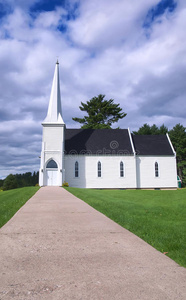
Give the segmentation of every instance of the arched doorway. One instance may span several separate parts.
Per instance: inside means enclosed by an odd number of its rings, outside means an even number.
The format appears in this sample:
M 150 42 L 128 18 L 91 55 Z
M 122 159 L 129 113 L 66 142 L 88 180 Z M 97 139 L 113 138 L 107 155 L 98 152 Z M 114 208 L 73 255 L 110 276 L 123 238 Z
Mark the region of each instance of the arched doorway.
M 52 159 L 50 160 L 49 160 L 46 166 L 46 172 L 47 182 L 47 186 L 57 186 L 58 184 L 58 166 L 56 162 Z

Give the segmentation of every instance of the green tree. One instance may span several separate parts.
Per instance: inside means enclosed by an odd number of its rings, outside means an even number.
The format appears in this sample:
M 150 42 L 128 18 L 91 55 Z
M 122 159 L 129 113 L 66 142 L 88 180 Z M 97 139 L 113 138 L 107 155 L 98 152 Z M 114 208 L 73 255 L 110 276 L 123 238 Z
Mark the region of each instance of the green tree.
M 10 189 L 23 187 L 30 186 L 34 186 L 38 183 L 39 177 L 39 172 L 35 172 L 32 174 L 31 172 L 27 172 L 22 174 L 18 174 L 12 175 L 13 174 L 8 175 L 4 181 L 3 185 L 3 189 L 5 190 L 9 190 Z M 0 182 L 1 184 L 1 180 Z
M 148 125 L 147 123 L 143 125 L 143 126 L 138 129 L 138 131 L 133 131 L 133 134 L 138 135 L 149 135 L 153 133 L 151 133 L 151 129 L 150 125 Z
M 185 186 L 186 184 L 186 128 L 180 124 L 178 124 L 174 126 L 172 130 L 169 131 L 169 135 L 172 143 L 175 149 L 176 153 L 177 160 L 177 164 L 178 174 L 182 181 L 183 186 Z
M 13 174 L 9 174 L 11 175 L 8 175 L 4 181 L 3 188 L 3 190 L 8 190 L 17 188 L 18 186 L 15 176 Z
M 4 180 L 0 179 L 0 188 L 3 186 Z
M 163 124 L 164 125 L 160 126 L 159 130 L 159 134 L 166 135 L 164 134 L 168 133 L 168 128 Z
M 105 97 L 106 96 L 101 94 L 96 97 L 94 97 L 90 100 L 85 103 L 81 102 L 81 106 L 79 107 L 81 111 L 87 112 L 88 115 L 83 117 L 84 118 L 77 118 L 79 117 L 72 118 L 73 120 L 82 124 L 81 128 L 88 129 L 96 129 L 111 128 L 111 125 L 116 122 L 120 119 L 124 118 L 127 114 L 122 112 L 122 108 L 119 107 L 119 104 L 115 104 L 113 99 L 107 100 L 104 99 Z
M 138 131 L 133 131 L 133 134 L 138 135 L 155 135 L 166 134 L 168 131 L 168 129 L 164 124 L 159 128 L 154 124 L 151 126 L 146 123 L 147 124 L 145 124 L 141 127 L 140 127 Z

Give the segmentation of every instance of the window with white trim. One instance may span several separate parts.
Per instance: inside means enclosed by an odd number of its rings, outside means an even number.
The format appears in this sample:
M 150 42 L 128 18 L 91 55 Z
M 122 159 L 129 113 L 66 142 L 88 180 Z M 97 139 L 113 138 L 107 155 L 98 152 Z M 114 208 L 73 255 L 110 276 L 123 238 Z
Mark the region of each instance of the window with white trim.
M 159 177 L 159 167 L 157 162 L 155 162 L 155 177 Z
M 75 163 L 75 177 L 79 177 L 79 164 L 77 160 Z
M 122 161 L 120 163 L 120 177 L 124 177 L 124 165 Z
M 98 177 L 101 177 L 101 162 L 99 161 L 97 165 Z

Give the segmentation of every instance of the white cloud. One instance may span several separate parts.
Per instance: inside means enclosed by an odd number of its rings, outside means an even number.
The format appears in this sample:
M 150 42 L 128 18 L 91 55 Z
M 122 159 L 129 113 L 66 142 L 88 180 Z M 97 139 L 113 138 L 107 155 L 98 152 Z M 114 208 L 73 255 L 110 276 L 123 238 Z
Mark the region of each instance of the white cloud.
M 67 14 L 67 12 L 65 9 L 58 7 L 57 8 L 55 11 L 51 11 L 43 12 L 39 13 L 38 16 L 35 21 L 35 26 L 40 29 L 43 28 L 57 27 L 62 21 L 64 18 L 64 22 Z
M 109 0 L 111 1 L 104 0 L 100 1 L 96 0 L 92 1 L 81 2 L 82 4 L 80 11 L 80 18 L 76 20 L 71 22 L 69 26 L 71 34 L 72 39 L 79 45 L 94 49 L 104 49 L 108 47 L 116 46 L 123 44 L 127 49 L 132 42 L 133 47 L 141 36 L 141 26 L 144 18 L 149 8 L 153 5 L 158 3 L 158 0 L 148 1 L 144 0 L 140 1 L 136 1 L 134 6 L 134 3 L 130 1 L 121 1 Z

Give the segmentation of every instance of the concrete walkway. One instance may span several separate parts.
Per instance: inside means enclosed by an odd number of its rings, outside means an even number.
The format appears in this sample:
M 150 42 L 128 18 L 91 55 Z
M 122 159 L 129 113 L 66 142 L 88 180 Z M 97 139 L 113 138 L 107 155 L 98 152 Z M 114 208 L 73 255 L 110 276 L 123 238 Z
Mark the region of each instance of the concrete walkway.
M 0 231 L 0 300 L 8 299 L 23 300 L 28 299 L 69 300 L 74 299 L 81 300 L 141 300 L 167 300 L 186 300 L 186 269 L 179 266 L 173 261 L 153 248 L 131 233 L 121 227 L 60 187 L 44 187 L 39 190 L 18 212 Z

